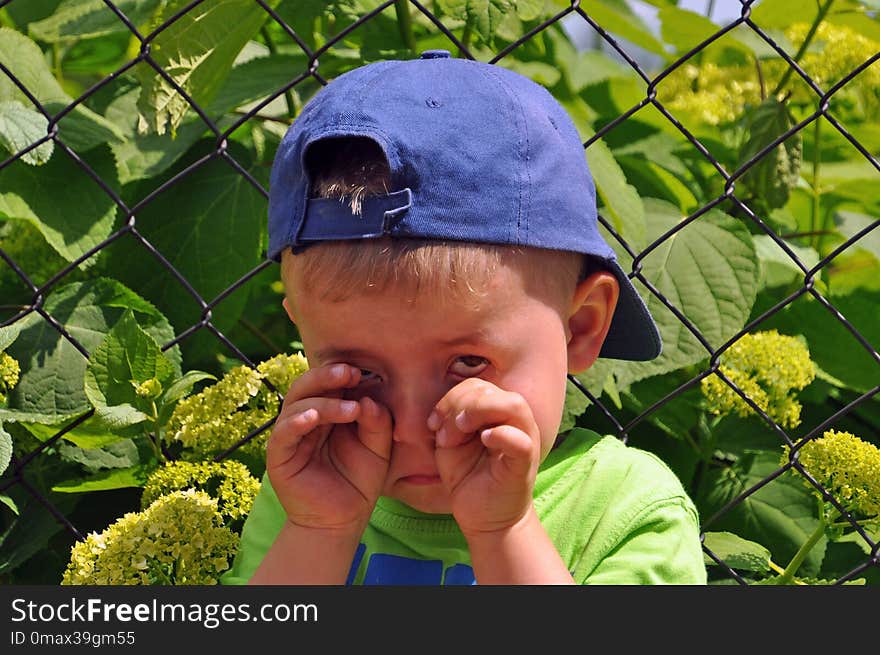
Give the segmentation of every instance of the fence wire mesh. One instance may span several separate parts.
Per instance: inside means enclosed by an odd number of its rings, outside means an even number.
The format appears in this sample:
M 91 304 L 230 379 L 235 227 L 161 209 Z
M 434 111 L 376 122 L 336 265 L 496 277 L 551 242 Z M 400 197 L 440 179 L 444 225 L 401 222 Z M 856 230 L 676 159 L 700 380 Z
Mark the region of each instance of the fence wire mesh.
M 800 450 L 860 407 L 873 402 L 880 388 L 880 352 L 816 282 L 824 270 L 843 254 L 878 234 L 876 218 L 817 261 L 806 261 L 754 202 L 740 192 L 742 180 L 769 155 L 821 121 L 846 140 L 876 173 L 880 173 L 880 160 L 839 119 L 831 107 L 837 93 L 880 59 L 880 52 L 864 52 L 864 62 L 831 84 L 814 80 L 799 64 L 799 57 L 753 19 L 754 1 L 741 0 L 741 15 L 721 26 L 656 74 L 648 71 L 629 42 L 616 36 L 620 24 L 603 25 L 604 11 L 593 11 L 592 2 L 573 2 L 487 57 L 485 48 L 477 48 L 429 2 L 385 2 L 355 18 L 324 43 L 312 43 L 281 15 L 272 1 L 252 0 L 264 13 L 261 33 L 267 50 L 289 52 L 282 82 L 258 99 L 221 116 L 209 103 L 199 103 L 183 88 L 165 56 L 157 56 L 157 41 L 190 13 L 213 0 L 194 0 L 146 31 L 126 11 L 137 10 L 136 3 L 104 0 L 105 24 L 110 16 L 135 38 L 130 57 L 73 100 L 48 100 L 0 60 L 0 88 L 13 86 L 46 121 L 46 131 L 14 149 L 0 165 L 0 175 L 51 144 L 55 156 L 77 167 L 77 179 L 61 179 L 35 166 L 32 181 L 48 203 L 65 203 L 64 212 L 77 213 L 76 190 L 88 187 L 87 198 L 101 197 L 116 227 L 108 237 L 80 246 L 80 253 L 39 281 L 33 273 L 43 262 L 19 260 L 0 247 L 0 257 L 19 283 L 22 297 L 1 299 L 0 327 L 21 325 L 38 315 L 43 330 L 55 332 L 86 359 L 93 354 L 66 320 L 70 315 L 63 303 L 47 304 L 53 292 L 73 280 L 103 252 L 125 242 L 124 257 L 127 267 L 158 266 L 164 276 L 154 284 L 176 290 L 174 294 L 152 294 L 189 307 L 175 315 L 191 317 L 161 347 L 165 353 L 207 334 L 214 349 L 225 354 L 229 362 L 257 365 L 251 347 L 239 345 L 240 326 L 225 325 L 216 318 L 230 301 L 243 305 L 244 290 L 277 274 L 273 264 L 264 259 L 218 291 L 191 281 L 162 241 L 147 236 L 150 212 L 177 212 L 176 221 L 190 221 L 186 207 L 169 206 L 165 194 L 173 187 L 180 198 L 192 192 L 210 176 L 232 172 L 264 202 L 268 197 L 265 172 L 256 169 L 232 142 L 247 129 L 257 149 L 261 132 L 252 125 L 275 123 L 283 130 L 308 97 L 331 79 L 323 71 L 322 60 L 349 56 L 346 39 L 380 21 L 419 21 L 435 32 L 434 47 L 447 48 L 460 56 L 504 65 L 512 53 L 564 24 L 585 31 L 640 79 L 641 93 L 626 110 L 604 118 L 584 140 L 586 152 L 614 139 L 615 132 L 650 111 L 669 123 L 678 135 L 679 146 L 711 166 L 715 177 L 705 185 L 718 193 L 642 247 L 619 234 L 619 220 L 600 210 L 600 221 L 621 252 L 628 254 L 629 276 L 655 307 L 661 304 L 699 344 L 705 365 L 684 380 L 663 376 L 668 386 L 634 413 L 622 413 L 618 405 L 573 375 L 569 382 L 589 399 L 588 414 L 595 430 L 615 433 L 627 442 L 653 417 L 699 386 L 713 375 L 734 390 L 775 436 L 778 447 L 789 446 L 789 460 L 770 467 L 762 477 L 739 481 L 738 491 L 711 515 L 701 516 L 703 534 L 724 526 L 724 517 L 742 506 L 755 505 L 756 494 L 791 470 L 816 488 L 854 534 L 865 554 L 861 562 L 836 576 L 834 583 L 845 583 L 880 567 L 877 536 L 798 461 Z M 808 297 L 814 299 L 860 348 L 875 385 L 838 403 L 837 411 L 795 433 L 754 398 L 722 367 L 724 355 L 739 341 L 788 306 Z M 816 108 L 759 149 L 734 169 L 725 166 L 714 153 L 721 145 L 696 134 L 660 91 L 665 81 L 700 59 L 707 50 L 733 33 L 745 33 L 787 66 L 786 79 L 794 78 L 811 96 Z M 694 225 L 708 220 L 719 207 L 773 242 L 798 274 L 799 283 L 722 343 L 706 336 L 690 317 L 690 310 L 645 274 L 645 263 Z M 75 130 L 84 110 L 98 112 L 130 87 L 124 82 L 131 74 L 143 79 L 146 66 L 175 91 L 168 103 L 184 103 L 191 120 L 180 126 L 176 138 L 195 144 L 194 133 L 205 145 L 152 189 L 142 183 L 135 194 L 126 190 L 89 156 Z M 14 487 L 32 497 L 30 522 L 57 521 L 71 540 L 83 539 L 94 517 L 72 520 L 63 496 L 48 495 L 26 472 L 93 415 L 92 409 L 43 434 L 38 445 L 24 452 L 17 448 L 0 483 L 0 493 L 9 494 Z M 746 578 L 706 544 L 705 554 L 736 583 L 747 584 Z M 215 459 L 222 460 L 240 446 L 271 429 L 270 419 Z M 269 351 L 284 352 L 284 346 L 265 336 L 262 343 Z M 258 203 L 235 208 L 262 216 L 266 208 Z M 10 9 L 29 0 L 4 0 L 0 9 Z M 865 435 L 876 437 L 878 426 L 868 419 Z M 290 112 L 287 116 L 269 110 L 280 105 Z M 875 307 L 866 310 L 875 322 L 879 317 Z M 170 139 L 155 148 L 175 148 Z M 68 184 L 75 192 L 58 191 Z M 225 225 L 207 227 L 221 232 Z

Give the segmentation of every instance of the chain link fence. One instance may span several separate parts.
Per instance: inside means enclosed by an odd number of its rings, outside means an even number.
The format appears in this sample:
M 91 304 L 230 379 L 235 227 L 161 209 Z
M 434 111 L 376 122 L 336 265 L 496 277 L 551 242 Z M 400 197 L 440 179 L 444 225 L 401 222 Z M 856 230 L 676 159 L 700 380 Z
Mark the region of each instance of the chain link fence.
M 791 53 L 752 17 L 754 1 L 742 0 L 742 14 L 696 44 L 658 74 L 647 71 L 638 62 L 631 44 L 615 35 L 619 25 L 603 25 L 604 12 L 593 13 L 590 2 L 573 2 L 491 55 L 490 62 L 504 64 L 505 58 L 563 21 L 594 32 L 641 81 L 642 94 L 628 109 L 606 119 L 583 143 L 587 153 L 602 140 L 613 140 L 615 133 L 650 109 L 673 126 L 681 146 L 712 167 L 718 194 L 641 248 L 625 240 L 605 211 L 599 221 L 629 256 L 630 275 L 637 287 L 664 306 L 699 343 L 708 364 L 683 381 L 667 377 L 668 387 L 637 411 L 628 413 L 573 375 L 570 382 L 590 400 L 587 414 L 595 430 L 615 433 L 625 440 L 632 440 L 651 418 L 700 386 L 702 379 L 716 376 L 742 398 L 777 439 L 777 447 L 789 446 L 790 457 L 761 478 L 742 483 L 739 491 L 712 514 L 701 517 L 704 534 L 718 530 L 726 515 L 757 497 L 761 490 L 792 470 L 820 492 L 825 502 L 836 508 L 865 553 L 862 561 L 835 576 L 836 584 L 854 580 L 880 568 L 877 536 L 798 461 L 800 449 L 861 407 L 873 402 L 880 388 L 880 354 L 873 344 L 824 293 L 818 277 L 841 256 L 878 233 L 876 218 L 816 261 L 805 261 L 753 202 L 741 193 L 743 179 L 769 155 L 821 121 L 845 139 L 876 172 L 880 172 L 878 157 L 837 118 L 831 107 L 836 94 L 880 59 L 880 52 L 866 52 L 864 62 L 830 85 L 815 81 L 798 63 L 798 53 Z M 436 42 L 464 57 L 487 59 L 425 2 L 386 2 L 363 14 L 323 44 L 312 44 L 279 14 L 271 1 L 255 0 L 265 14 L 264 36 L 270 27 L 277 47 L 279 33 L 298 51 L 298 67 L 289 68 L 286 81 L 269 94 L 221 123 L 209 107 L 199 105 L 154 54 L 156 41 L 186 15 L 212 0 L 195 0 L 145 32 L 123 11 L 124 3 L 104 0 L 105 11 L 133 35 L 138 49 L 124 65 L 113 70 L 70 103 L 47 103 L 6 65 L 0 62 L 1 81 L 24 95 L 47 122 L 47 131 L 0 162 L 0 172 L 51 144 L 57 157 L 67 157 L 110 200 L 118 229 L 83 251 L 41 283 L 29 274 L 37 262 L 18 260 L 0 247 L 0 257 L 27 291 L 28 301 L 19 305 L 4 298 L 0 326 L 13 326 L 35 315 L 88 359 L 91 354 L 80 337 L 47 309 L 46 298 L 98 254 L 124 239 L 138 244 L 129 266 L 139 267 L 138 258 L 157 261 L 166 274 L 160 284 L 182 288 L 196 318 L 190 324 L 173 326 L 179 331 L 161 346 L 165 353 L 199 335 L 209 335 L 216 349 L 253 367 L 252 355 L 214 319 L 216 313 L 260 274 L 274 275 L 271 262 L 263 261 L 218 293 L 204 295 L 156 243 L 142 233 L 142 217 L 172 187 L 182 194 L 208 164 L 223 163 L 265 200 L 268 196 L 264 178 L 239 160 L 230 137 L 254 121 L 265 121 L 267 108 L 282 101 L 295 109 L 328 79 L 322 71 L 322 60 L 345 48 L 345 38 L 379 20 L 417 20 L 436 31 Z M 868 390 L 838 402 L 837 411 L 805 427 L 797 437 L 772 415 L 722 368 L 724 354 L 746 334 L 763 328 L 764 322 L 803 297 L 813 297 L 844 330 L 847 338 L 858 343 L 875 383 Z M 811 93 L 817 109 L 788 127 L 732 170 L 712 154 L 717 146 L 698 136 L 660 93 L 664 81 L 700 59 L 704 52 L 733 32 L 746 32 L 788 67 L 786 74 Z M 680 305 L 643 272 L 645 261 L 720 207 L 774 242 L 798 273 L 798 286 L 778 298 L 722 344 L 707 338 Z M 149 67 L 168 84 L 184 102 L 200 119 L 198 131 L 208 135 L 211 145 L 155 188 L 144 190 L 136 202 L 125 202 L 118 183 L 110 182 L 66 136 L 74 132 L 58 128 L 86 105 L 107 106 L 102 97 L 136 67 Z M 82 539 L 86 529 L 72 521 L 64 507 L 38 488 L 25 471 L 92 415 L 89 411 L 57 429 L 30 452 L 15 452 L 0 484 L 0 494 L 23 488 L 38 503 L 39 511 L 51 516 L 74 539 Z M 734 581 L 746 584 L 745 576 L 706 543 L 705 554 Z M 33 177 L 51 203 L 60 179 L 41 179 L 39 167 Z M 246 442 L 272 428 L 270 420 L 241 441 Z M 864 435 L 876 435 L 878 426 L 868 419 Z M 0 9 L 29 1 L 4 0 Z M 880 318 L 877 306 L 867 308 L 874 321 Z M 284 128 L 289 120 L 272 118 Z M 183 212 L 177 220 L 189 220 Z

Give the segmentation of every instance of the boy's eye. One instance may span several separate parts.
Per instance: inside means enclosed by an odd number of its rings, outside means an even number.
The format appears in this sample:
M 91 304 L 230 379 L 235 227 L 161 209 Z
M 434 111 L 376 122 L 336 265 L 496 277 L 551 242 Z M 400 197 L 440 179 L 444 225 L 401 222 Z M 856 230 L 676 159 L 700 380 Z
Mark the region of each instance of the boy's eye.
M 478 375 L 488 366 L 489 362 L 485 358 L 478 356 L 462 356 L 457 358 L 451 367 L 452 373 L 465 377 L 472 377 Z
M 377 374 L 367 369 L 360 368 L 361 379 L 361 383 L 370 381 L 379 380 L 380 378 Z

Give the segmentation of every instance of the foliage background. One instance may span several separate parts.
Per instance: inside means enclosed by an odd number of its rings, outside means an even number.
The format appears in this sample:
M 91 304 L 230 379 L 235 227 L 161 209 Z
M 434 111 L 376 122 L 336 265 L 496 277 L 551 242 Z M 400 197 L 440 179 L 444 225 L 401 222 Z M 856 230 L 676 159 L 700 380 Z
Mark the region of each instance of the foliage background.
M 424 3 L 365 0 L 5 0 L 0 8 L 0 346 L 20 367 L 0 409 L 0 513 L 0 580 L 58 584 L 75 540 L 138 508 L 146 477 L 165 460 L 183 456 L 166 431 L 173 407 L 241 366 L 299 350 L 298 336 L 281 309 L 277 269 L 266 261 L 266 190 L 273 153 L 290 122 L 323 83 L 356 66 L 440 48 L 513 69 L 548 87 L 571 114 L 585 142 L 607 236 L 647 301 L 664 337 L 664 354 L 650 365 L 603 361 L 571 383 L 564 423 L 614 433 L 661 456 L 678 474 L 701 509 L 712 582 L 764 582 L 793 559 L 820 526 L 823 502 L 797 467 L 782 459 L 783 449 L 831 429 L 851 432 L 870 444 L 880 444 L 880 262 L 880 164 L 880 25 L 877 0 L 744 0 L 742 17 L 720 25 L 669 0 L 652 0 L 661 31 L 651 31 L 623 0 L 439 0 Z M 718 376 L 728 350 L 743 334 L 773 331 L 799 338 L 815 365 L 815 379 L 790 399 L 801 407 L 797 425 L 779 425 L 767 411 L 717 414 L 701 380 Z M 852 516 L 844 529 L 820 531 L 796 571 L 801 579 L 879 584 L 876 519 Z M 578 51 L 564 26 L 571 21 L 598 33 L 603 48 Z M 259 478 L 261 460 L 234 449 L 205 456 L 241 458 Z M 647 52 L 660 64 L 645 69 L 629 53 Z M 260 438 L 271 420 L 237 437 Z

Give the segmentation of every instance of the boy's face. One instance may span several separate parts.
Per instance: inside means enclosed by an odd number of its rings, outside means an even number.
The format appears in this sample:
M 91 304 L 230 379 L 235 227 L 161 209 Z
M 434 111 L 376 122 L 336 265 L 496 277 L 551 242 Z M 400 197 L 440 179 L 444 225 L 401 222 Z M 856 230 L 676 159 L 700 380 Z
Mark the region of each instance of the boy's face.
M 430 513 L 451 513 L 449 497 L 439 477 L 434 455 L 434 435 L 426 423 L 437 402 L 453 387 L 469 377 L 479 377 L 504 390 L 518 393 L 528 402 L 540 432 L 542 461 L 557 437 L 565 396 L 568 365 L 567 310 L 527 293 L 519 272 L 502 264 L 484 295 L 469 297 L 468 302 L 439 304 L 432 298 L 422 296 L 413 302 L 395 288 L 378 293 L 356 294 L 344 301 L 323 300 L 303 289 L 294 289 L 288 311 L 297 325 L 311 368 L 343 362 L 364 370 L 359 385 L 345 393 L 351 399 L 367 396 L 386 407 L 392 416 L 392 446 L 390 464 L 382 495 L 392 497 L 418 510 Z

